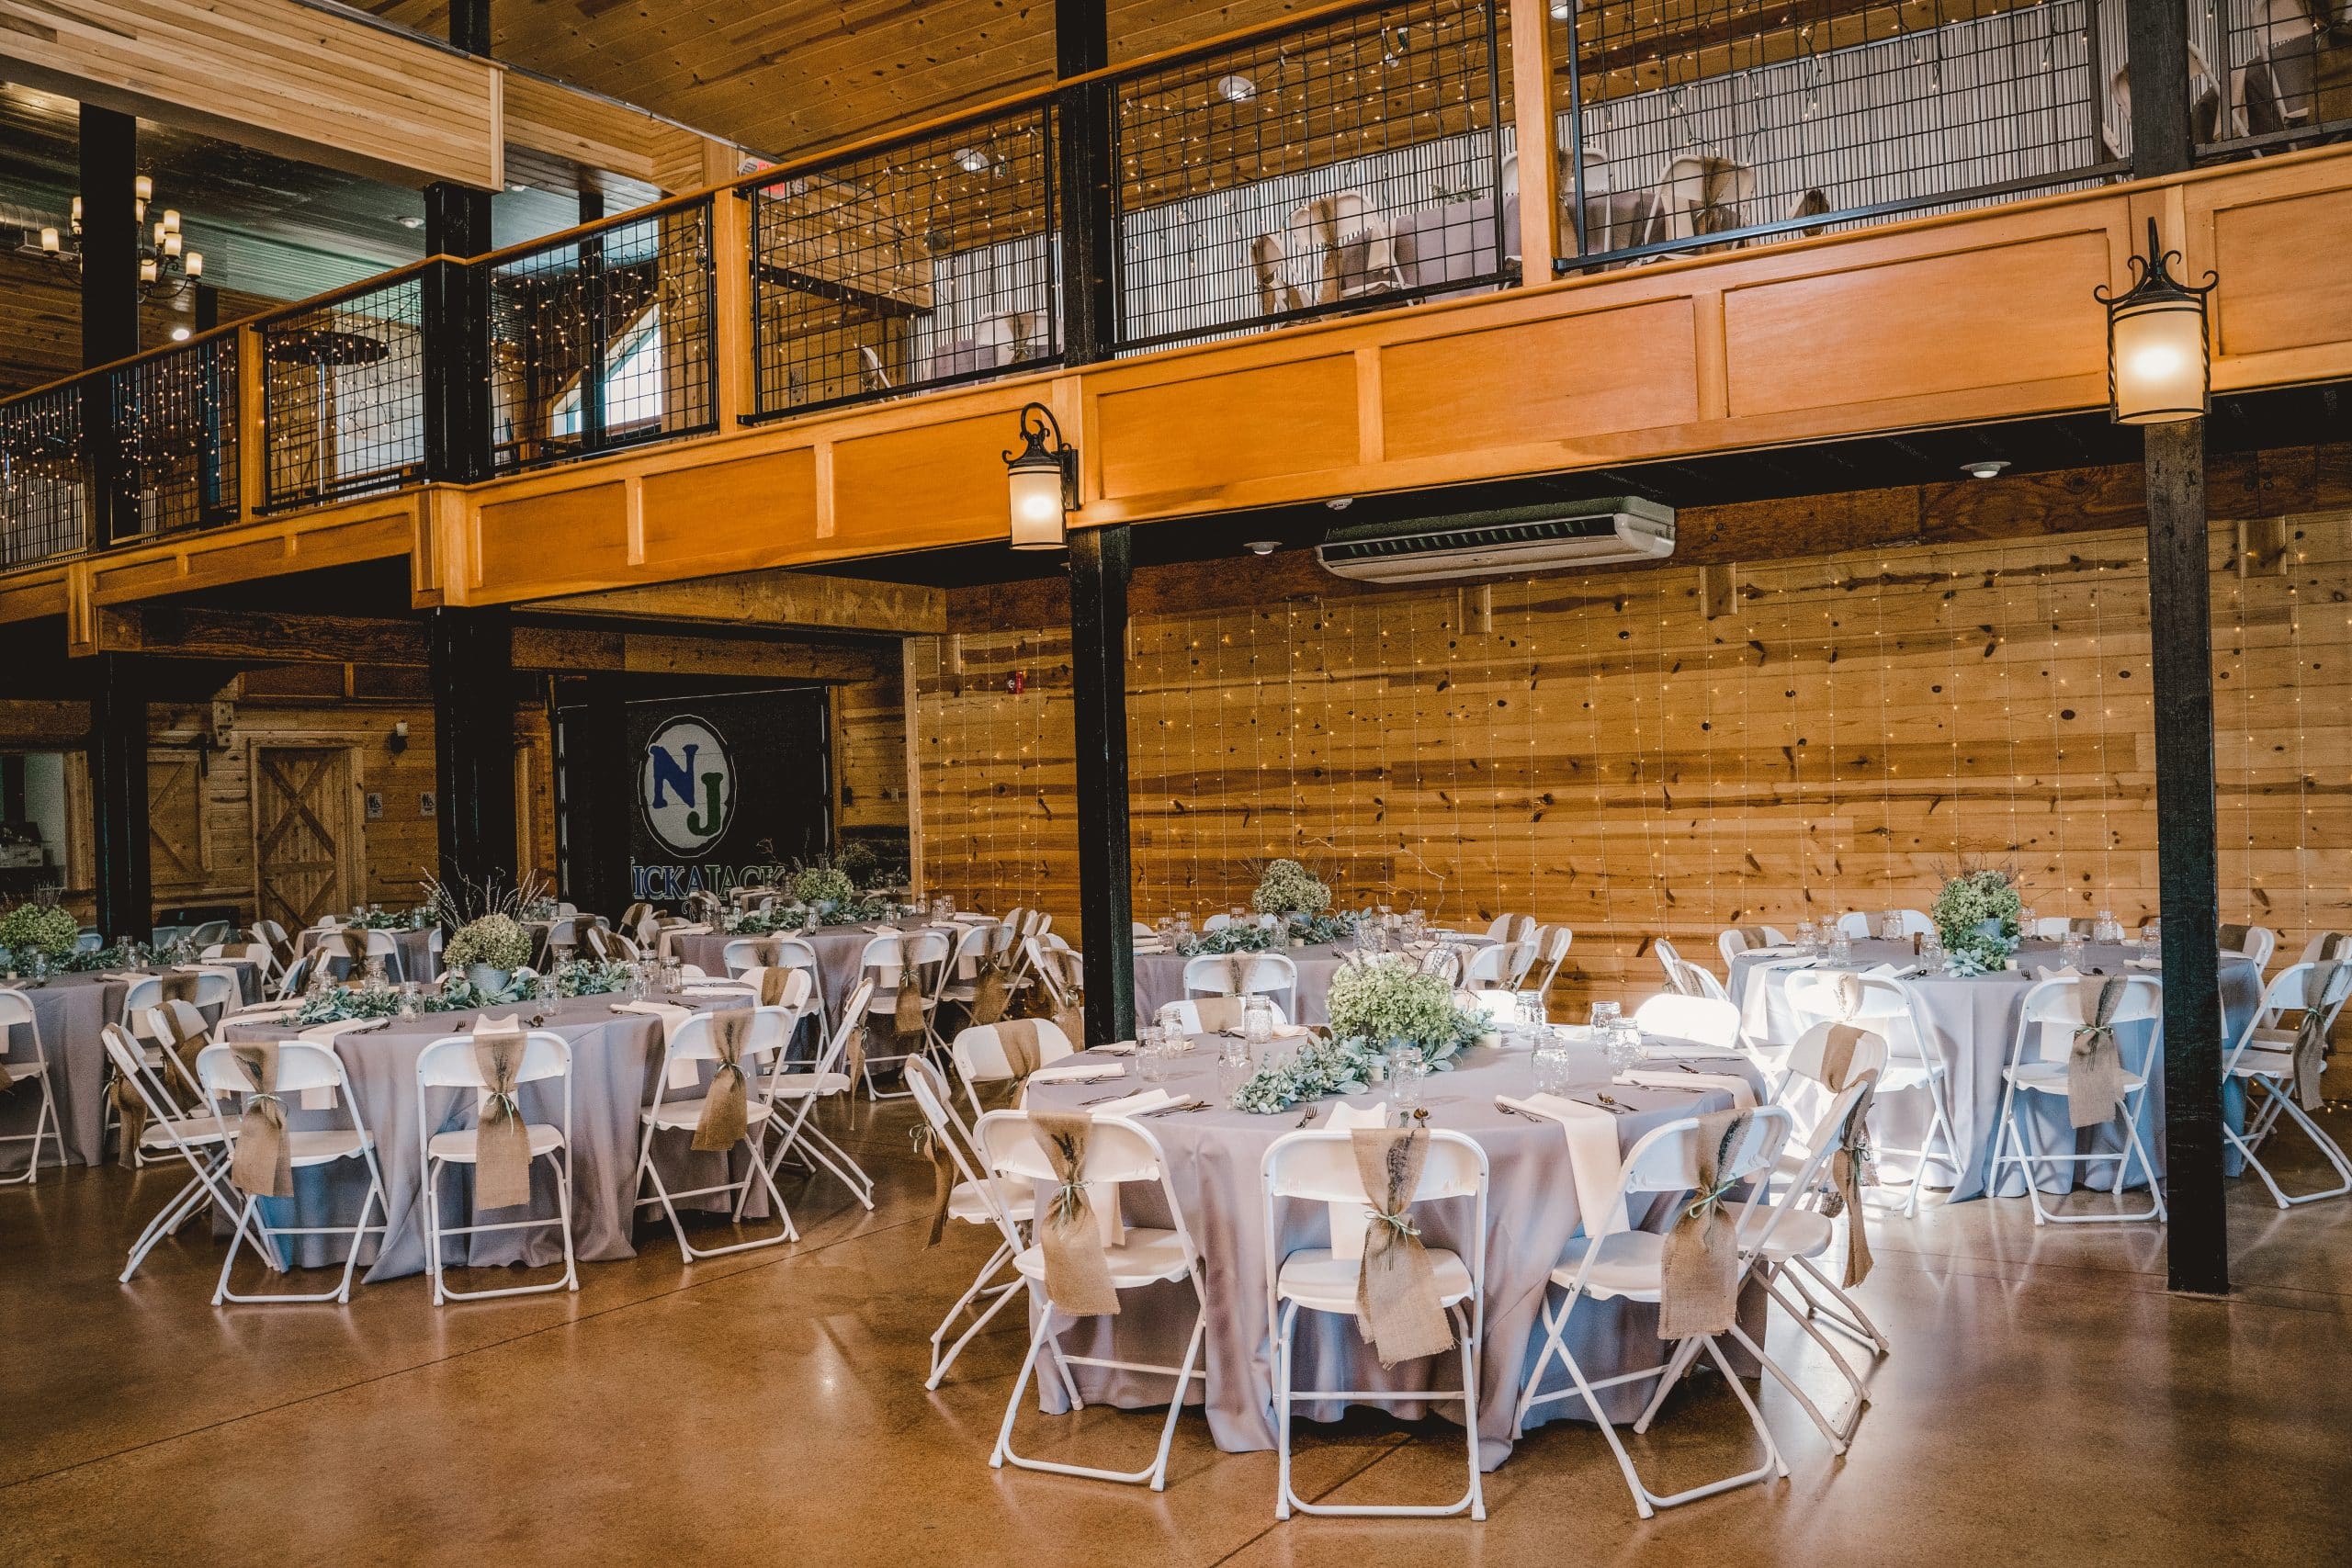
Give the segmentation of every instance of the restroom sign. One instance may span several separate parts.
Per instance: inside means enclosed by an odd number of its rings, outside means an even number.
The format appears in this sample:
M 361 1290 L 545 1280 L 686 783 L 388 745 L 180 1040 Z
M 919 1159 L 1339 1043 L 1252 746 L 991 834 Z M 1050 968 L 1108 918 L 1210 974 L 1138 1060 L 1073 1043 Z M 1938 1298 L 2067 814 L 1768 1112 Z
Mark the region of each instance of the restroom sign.
M 668 718 L 648 738 L 638 771 L 638 802 L 641 818 L 653 839 L 672 854 L 693 859 L 724 836 L 733 818 L 736 798 L 736 776 L 729 749 L 717 728 L 697 716 L 683 715 Z

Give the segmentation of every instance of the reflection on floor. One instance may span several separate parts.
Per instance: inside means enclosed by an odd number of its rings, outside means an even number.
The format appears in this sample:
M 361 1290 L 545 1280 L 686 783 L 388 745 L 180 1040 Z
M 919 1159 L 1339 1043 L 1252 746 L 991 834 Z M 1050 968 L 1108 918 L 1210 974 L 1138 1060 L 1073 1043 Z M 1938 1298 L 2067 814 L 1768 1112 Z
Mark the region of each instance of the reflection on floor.
M 769 1554 L 792 1562 L 971 1564 L 1408 1562 L 2199 1563 L 2326 1561 L 2352 1529 L 2346 1439 L 2352 1412 L 2352 1201 L 2278 1213 L 2252 1182 L 2233 1184 L 2238 1295 L 2225 1303 L 2168 1297 L 2155 1229 L 2034 1228 L 2023 1201 L 1981 1202 L 1878 1221 L 1866 1303 L 1894 1339 L 1852 1453 L 1840 1462 L 1777 1387 L 1759 1395 L 1794 1470 L 1789 1483 L 1724 1495 L 1641 1524 L 1595 1433 L 1566 1424 L 1534 1433 L 1487 1483 L 1489 1521 L 1273 1520 L 1272 1455 L 1218 1453 L 1197 1418 L 1182 1423 L 1167 1494 L 989 1468 L 985 1459 L 1023 1341 L 1012 1319 L 978 1341 L 935 1395 L 922 1390 L 927 1333 L 987 1249 L 977 1230 L 922 1249 L 931 1174 L 910 1154 L 905 1101 L 831 1119 L 883 1189 L 869 1216 L 826 1181 L 793 1189 L 802 1243 L 682 1269 L 666 1237 L 643 1229 L 639 1258 L 583 1268 L 581 1293 L 432 1309 L 421 1278 L 358 1290 L 349 1308 L 211 1309 L 216 1244 L 189 1235 L 160 1248 L 130 1287 L 113 1282 L 128 1242 L 178 1180 L 162 1171 L 77 1170 L 0 1192 L 0 1562 L 592 1561 Z M 1453 1449 L 1370 1417 L 1307 1437 L 1298 1466 L 1303 1495 L 1384 1501 L 1457 1484 Z M 1744 1425 L 1721 1385 L 1702 1385 L 1635 1450 L 1662 1490 L 1747 1463 Z M 1157 1435 L 1148 1417 L 1096 1410 L 1023 1428 L 1038 1451 L 1070 1438 L 1141 1453 Z M 1825 1395 L 1838 1391 L 1800 1335 L 1777 1323 L 1775 1349 Z

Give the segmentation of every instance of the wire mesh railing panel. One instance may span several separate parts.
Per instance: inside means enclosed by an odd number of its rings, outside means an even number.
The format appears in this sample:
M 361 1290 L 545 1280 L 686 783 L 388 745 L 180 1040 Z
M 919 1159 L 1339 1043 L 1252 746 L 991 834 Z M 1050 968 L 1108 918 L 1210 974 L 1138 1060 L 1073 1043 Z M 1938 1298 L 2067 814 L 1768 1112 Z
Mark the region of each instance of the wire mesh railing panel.
M 1228 336 L 1269 324 L 1496 287 L 1517 264 L 1518 213 L 1507 138 L 1509 77 L 1495 6 L 1477 0 L 1407 0 L 1140 73 L 1114 85 L 1119 343 L 1125 349 Z
M 1562 186 L 1564 249 L 1585 258 L 1715 250 L 2086 184 L 2120 167 L 2095 85 L 2116 63 L 2097 33 L 2094 0 L 1816 0 L 1765 8 L 1745 0 L 1584 4 L 1561 7 L 1555 45 L 1569 72 Z
M 265 503 L 275 508 L 322 501 L 420 481 L 424 476 L 425 391 L 422 279 L 411 273 L 373 289 L 335 297 L 308 310 L 272 320 L 261 328 L 266 440 Z
M 718 416 L 710 197 L 688 206 L 605 224 L 593 231 L 487 263 L 492 463 L 502 472 L 716 429 Z
M 1060 355 L 1053 118 L 1050 107 L 1039 104 L 752 187 L 752 337 L 758 415 L 770 416 L 989 378 L 1051 363 Z
M 0 565 L 17 566 L 82 549 L 87 545 L 87 513 L 83 502 L 87 473 L 85 438 L 85 389 L 99 384 L 96 378 L 85 378 L 0 402 Z
M 114 498 L 109 525 L 113 537 L 167 533 L 232 522 L 240 511 L 238 352 L 234 334 L 209 338 L 123 365 L 107 375 L 116 451 L 109 473 Z
M 2284 150 L 2352 138 L 2352 6 L 2340 0 L 2210 0 L 2191 10 L 2191 125 L 2194 141 L 2203 153 Z

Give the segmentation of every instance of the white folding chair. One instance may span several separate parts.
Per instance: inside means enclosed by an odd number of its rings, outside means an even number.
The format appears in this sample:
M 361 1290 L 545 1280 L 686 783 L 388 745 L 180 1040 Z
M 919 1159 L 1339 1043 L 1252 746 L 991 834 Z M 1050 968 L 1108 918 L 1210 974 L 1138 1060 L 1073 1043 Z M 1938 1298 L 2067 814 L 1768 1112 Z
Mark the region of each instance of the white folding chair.
M 1217 913 L 1209 916 L 1204 919 L 1201 927 L 1203 934 L 1214 933 L 1231 928 L 1235 922 L 1233 917 L 1228 913 Z
M 1519 955 L 1522 944 L 1515 940 L 1503 940 L 1477 949 L 1470 956 L 1463 971 L 1460 988 L 1470 990 L 1489 989 L 1515 990 L 1514 978 L 1520 969 Z
M 1030 1223 L 1035 1208 L 1035 1186 L 1025 1182 L 1003 1182 L 981 1173 L 970 1146 L 971 1133 L 955 1111 L 952 1092 L 935 1063 L 922 1057 L 910 1060 L 907 1068 L 909 1089 L 934 1138 L 946 1152 L 958 1177 L 948 1199 L 948 1217 L 963 1224 L 995 1227 L 1000 1243 L 931 1336 L 931 1365 L 924 1387 L 936 1389 L 965 1347 L 1023 1287 L 1020 1275 L 998 1279 L 1026 1244 L 1020 1227 Z M 950 1345 L 943 1344 L 967 1310 L 975 1311 L 974 1319 Z
M 232 922 L 224 919 L 213 919 L 199 924 L 189 933 L 188 940 L 192 945 L 200 948 L 227 942 L 235 935 L 235 928 Z
M 797 1238 L 797 1232 L 765 1162 L 759 1157 L 762 1125 L 774 1112 L 768 1094 L 760 1089 L 763 1065 L 788 1049 L 790 1026 L 781 1010 L 757 1010 L 738 1057 L 745 1081 L 746 1133 L 741 1141 L 750 1156 L 747 1173 L 740 1179 L 672 1192 L 652 1156 L 656 1133 L 683 1133 L 689 1143 L 701 1120 L 709 1086 L 703 1075 L 703 1063 L 716 1075 L 721 1059 L 711 1032 L 714 1014 L 700 1011 L 681 1023 L 666 1040 L 653 1101 L 639 1113 L 643 1130 L 634 1188 L 641 1190 L 650 1180 L 653 1193 L 636 1200 L 636 1208 L 658 1204 L 667 1217 L 685 1261 L 764 1247 Z M 777 1234 L 718 1247 L 697 1247 L 690 1240 L 675 1205 L 680 1199 L 730 1194 L 738 1198 L 732 1213 L 740 1217 L 744 1191 L 754 1179 L 763 1183 L 781 1225 Z M 685 1065 L 698 1082 L 693 1092 L 671 1099 L 673 1066 Z M 714 1156 L 732 1161 L 732 1147 Z
M 447 1226 L 441 1222 L 437 1183 L 446 1166 L 478 1163 L 479 1122 L 489 1090 L 469 1034 L 444 1036 L 426 1045 L 416 1063 L 417 1126 L 424 1177 L 423 1195 L 427 1272 L 435 1303 L 579 1289 L 571 1224 L 572 1095 L 570 1046 L 562 1035 L 548 1030 L 526 1032 L 515 1086 L 560 1080 L 560 1122 L 525 1122 L 529 1163 L 548 1160 L 555 1183 L 558 1215 Z M 560 1232 L 563 1266 L 560 1277 L 551 1281 L 463 1292 L 447 1286 L 442 1238 L 551 1226 Z M 463 1093 L 443 1097 L 446 1090 L 472 1091 L 470 1109 Z M 463 1126 L 447 1126 L 453 1120 L 470 1122 Z
M 1673 992 L 1653 996 L 1634 1010 L 1634 1021 L 1642 1032 L 1693 1042 L 1720 1049 L 1734 1050 L 1738 1046 L 1739 1019 L 1737 1009 L 1726 999 Z
M 1182 979 L 1188 996 L 1283 996 L 1285 1013 L 1296 1013 L 1297 968 L 1286 954 L 1269 952 L 1226 954 L 1203 954 L 1186 961 Z
M 2236 951 L 2242 953 L 2254 964 L 2257 976 L 2265 972 L 2278 946 L 2278 935 L 2270 929 L 2259 926 L 2246 926 L 2244 943 L 2234 950 L 2224 946 L 2223 952 Z
M 1410 1206 L 1465 1198 L 1473 1204 L 1468 1255 L 1435 1247 L 1425 1248 L 1439 1301 L 1453 1327 L 1462 1374 L 1458 1392 L 1416 1387 L 1393 1391 L 1296 1389 L 1294 1340 L 1301 1310 L 1353 1319 L 1373 1197 L 1367 1190 L 1352 1148 L 1352 1129 L 1329 1128 L 1286 1134 L 1269 1146 L 1261 1159 L 1268 1312 L 1272 1341 L 1274 1393 L 1279 1454 L 1276 1517 L 1286 1519 L 1294 1509 L 1311 1515 L 1442 1517 L 1468 1511 L 1474 1519 L 1485 1518 L 1479 1454 L 1477 1407 L 1483 1334 L 1484 1266 L 1488 1168 L 1485 1149 L 1464 1133 L 1436 1130 L 1428 1133 L 1424 1162 Z M 1459 1500 L 1444 1505 L 1331 1505 L 1309 1503 L 1295 1492 L 1291 1476 L 1293 1407 L 1329 1401 L 1460 1404 L 1467 1449 L 1468 1486 Z M 1283 1251 L 1278 1205 L 1287 1200 L 1328 1204 L 1330 1246 Z M 1338 1331 L 1353 1339 L 1353 1324 Z
M 143 1058 L 157 1076 L 158 1082 L 170 1089 L 188 1106 L 202 1106 L 202 1090 L 190 1079 L 185 1060 L 166 1047 L 167 1041 L 156 1018 L 163 1001 L 164 976 L 141 976 L 127 984 L 120 1024 L 141 1048 Z M 200 1015 L 207 1009 L 216 1021 L 240 1003 L 239 986 L 223 975 L 208 972 L 194 976 L 194 1004 Z M 133 1165 L 141 1168 L 162 1156 L 142 1145 L 133 1152 Z M 104 1123 L 108 1129 L 118 1125 L 119 1118 L 109 1104 Z
M 1879 911 L 1850 911 L 1840 916 L 1837 923 L 1839 933 L 1852 939 L 1869 940 L 1878 937 Z M 1925 912 L 1907 908 L 1884 912 L 1897 915 L 1902 922 L 1901 935 L 1926 934 L 1936 930 L 1932 921 Z
M 1717 940 L 1719 952 L 1728 969 L 1735 958 L 1751 950 L 1751 945 L 1772 946 L 1785 946 L 1789 939 L 1776 928 L 1766 925 L 1747 928 L 1731 928 L 1721 932 Z M 1765 940 L 1760 943 L 1751 944 L 1747 933 L 1751 931 L 1760 934 Z
M 2223 1064 L 2224 1076 L 2263 1091 L 2258 1106 L 2249 1092 L 2245 1134 L 2224 1124 L 2225 1135 L 2263 1181 L 2280 1209 L 2352 1193 L 2352 1161 L 2297 1100 L 2297 1052 L 2304 1019 L 2324 1042 L 2352 992 L 2352 963 L 2328 964 L 2302 962 L 2288 966 L 2267 986 L 2262 1002 L 2241 1031 Z M 2336 1184 L 2318 1191 L 2289 1196 L 2256 1153 L 2282 1117 L 2292 1120 L 2337 1174 Z M 2290 1014 L 2298 1017 L 2299 1028 L 2284 1027 Z
M 1765 1462 L 1756 1469 L 1662 1496 L 1643 1483 L 1597 1394 L 1600 1390 L 1668 1374 L 1673 1361 L 1589 1381 L 1567 1347 L 1566 1329 L 1578 1302 L 1619 1299 L 1655 1303 L 1663 1300 L 1664 1234 L 1628 1229 L 1573 1238 L 1548 1282 L 1565 1292 L 1555 1308 L 1548 1289 L 1543 1310 L 1544 1341 L 1523 1385 L 1514 1427 L 1522 1431 L 1529 1410 L 1539 1404 L 1578 1396 L 1603 1434 L 1645 1519 L 1657 1510 L 1789 1472 L 1772 1435 L 1713 1336 L 1697 1336 L 1766 1448 Z M 1687 1117 L 1664 1124 L 1643 1137 L 1625 1156 L 1614 1201 L 1632 1211 L 1634 1199 L 1689 1193 L 1697 1187 L 1699 1118 Z M 1784 1107 L 1766 1106 L 1752 1113 L 1744 1137 L 1717 1162 L 1719 1182 L 1748 1181 L 1777 1168 L 1794 1120 Z M 1764 1207 L 1744 1204 L 1736 1222 L 1743 1281 L 1754 1259 L 1746 1248 Z M 1547 1393 L 1538 1392 L 1544 1374 L 1554 1359 L 1566 1369 L 1573 1387 Z
M 768 1100 L 778 1109 L 768 1123 L 778 1132 L 775 1147 L 766 1156 L 772 1178 L 788 1157 L 801 1156 L 834 1175 L 865 1210 L 873 1210 L 874 1182 L 859 1163 L 810 1121 L 821 1100 L 851 1093 L 855 1086 L 842 1067 L 854 1032 L 864 1028 L 872 979 L 861 976 L 836 1027 L 828 1035 L 805 971 L 794 970 L 788 977 L 784 1001 L 775 1010 L 787 1014 L 786 1037 L 797 1031 L 800 1020 L 814 1016 L 819 1022 L 820 1046 L 815 1061 L 806 1068 L 791 1066 L 789 1052 L 779 1053 L 767 1089 Z M 739 1200 L 737 1216 L 740 1220 L 743 1200 Z
M 2006 1166 L 2021 1168 L 2037 1227 L 2048 1224 L 2109 1224 L 2165 1219 L 2166 1208 L 2160 1182 L 2136 1127 L 2140 1105 L 2161 1060 L 2162 987 L 2155 976 L 2138 974 L 2121 977 L 2126 987 L 2112 1016 L 2114 1024 L 2147 1023 L 2151 1037 L 2142 1066 L 2136 1072 L 2126 1066 L 2120 1111 L 2126 1148 L 2120 1153 L 2044 1152 L 2027 1130 L 2034 1118 L 2019 1100 L 2022 1093 L 2065 1101 L 2069 1099 L 2069 1059 L 2075 1034 L 2090 1018 L 2107 977 L 2087 976 L 2047 977 L 2028 989 L 2003 1075 L 2004 1092 L 1987 1183 L 1992 1187 Z M 2053 1165 L 2066 1170 L 2078 1164 L 2111 1161 L 2117 1166 L 2110 1190 L 2119 1198 L 2127 1188 L 2132 1162 L 2136 1157 L 2150 1187 L 2150 1207 L 2129 1213 L 2058 1214 L 2046 1208 L 2036 1179 L 2039 1167 Z
M 937 1044 L 933 1021 L 949 968 L 950 942 L 947 932 L 930 929 L 905 934 L 876 935 L 868 941 L 861 955 L 861 975 L 873 985 L 863 1017 L 881 1017 L 895 1021 L 900 988 L 911 986 L 917 992 L 923 1022 L 919 1043 L 909 1049 L 877 1056 L 870 1052 L 864 1059 L 863 1083 L 869 1100 L 904 1097 L 904 1089 L 886 1094 L 875 1088 L 875 1071 L 879 1065 L 901 1064 L 911 1055 Z
M 1175 1280 L 1190 1281 L 1197 1308 L 1181 1367 L 1069 1355 L 1060 1348 L 1054 1321 L 1061 1310 L 1047 1294 L 1042 1247 L 1032 1243 L 1016 1254 L 1012 1265 L 1029 1287 L 1034 1326 L 1024 1360 L 1012 1391 L 989 1463 L 1121 1483 L 1144 1483 L 1161 1492 L 1175 1427 L 1193 1380 L 1206 1378 L 1198 1367 L 1206 1327 L 1206 1299 L 1200 1253 L 1189 1233 L 1160 1145 L 1149 1131 L 1128 1118 L 1094 1120 L 1078 1180 L 1089 1188 L 1095 1206 L 1114 1205 L 1105 1219 L 1115 1216 L 1120 1187 L 1147 1183 L 1157 1187 L 1171 1224 L 1167 1228 L 1125 1227 L 1119 1240 L 1104 1247 L 1112 1287 L 1122 1292 Z M 1174 1377 L 1175 1382 L 1153 1463 L 1127 1472 L 1023 1457 L 1012 1449 L 1013 1426 L 1040 1352 L 1050 1344 L 1063 1367 L 1085 1365 Z M 989 1175 L 1010 1183 L 1058 1185 L 1058 1179 L 1024 1112 L 1002 1110 L 981 1116 L 975 1132 Z M 1073 1411 L 1083 1406 L 1072 1382 L 1069 1388 Z
M 821 966 L 812 945 L 806 940 L 794 937 L 774 937 L 763 939 L 737 939 L 727 942 L 722 949 L 722 962 L 728 977 L 737 978 L 763 965 L 761 951 L 764 944 L 773 952 L 774 961 L 765 967 L 783 967 L 807 973 L 810 985 L 810 994 L 820 1017 L 831 1014 L 824 994 Z
M 237 1212 L 243 1201 L 227 1179 L 233 1151 L 233 1135 L 208 1108 L 189 1112 L 179 1110 L 145 1061 L 135 1040 L 117 1023 L 101 1026 L 101 1044 L 119 1078 L 131 1085 L 149 1115 L 141 1144 L 158 1154 L 175 1154 L 191 1170 L 190 1179 L 148 1223 L 133 1244 L 118 1282 L 128 1282 L 154 1246 L 210 1207 L 225 1215 Z M 249 1235 L 243 1240 L 272 1271 L 283 1271 L 277 1258 Z
M 389 1203 L 375 1145 L 340 1058 L 330 1047 L 300 1040 L 286 1040 L 277 1044 L 276 1083 L 270 1092 L 283 1102 L 306 1092 L 329 1095 L 349 1122 L 346 1127 L 286 1129 L 290 1166 L 297 1172 L 355 1158 L 363 1162 L 369 1180 L 354 1225 L 273 1225 L 261 1214 L 262 1197 L 246 1192 L 237 1213 L 234 1234 L 212 1299 L 215 1306 L 226 1302 L 263 1304 L 348 1301 L 364 1235 L 387 1231 L 387 1224 L 369 1224 L 368 1218 L 381 1205 L 389 1217 Z M 256 1236 L 266 1251 L 275 1254 L 279 1236 L 341 1235 L 349 1237 L 342 1278 L 336 1289 L 320 1293 L 243 1295 L 230 1289 L 239 1238 Z M 205 1046 L 198 1055 L 197 1075 L 224 1145 L 232 1138 L 222 1100 L 258 1096 L 262 1092 L 229 1044 Z
M 34 1130 L 30 1134 L 0 1135 L 0 1144 L 28 1142 L 31 1145 L 27 1167 L 20 1175 L 0 1178 L 0 1184 L 29 1184 L 37 1180 L 44 1138 L 57 1143 L 59 1165 L 64 1163 L 62 1132 L 38 1021 L 30 1000 L 17 988 L 0 988 L 0 1093 L 12 1094 L 18 1084 L 37 1080 L 40 1100 Z M 9 1049 L 15 1027 L 25 1027 L 30 1034 L 30 1055 L 16 1055 Z
M 1913 1156 L 1917 1162 L 1905 1213 L 1916 1215 L 1924 1186 L 1928 1160 L 1939 1138 L 1947 1159 L 1956 1170 L 1965 1170 L 1968 1161 L 1959 1151 L 1949 1106 L 1949 1068 L 1932 1046 L 1933 1036 L 1919 1014 L 1915 995 L 1907 984 L 1893 976 L 1867 974 L 1850 977 L 1859 981 L 1859 1005 L 1850 1016 L 1842 1011 L 1841 974 L 1803 971 L 1791 977 L 1787 998 L 1802 1030 L 1822 1021 L 1844 1021 L 1879 1034 L 1887 1043 L 1887 1062 L 1874 1097 L 1881 1103 L 1895 1093 L 1924 1092 L 1931 1105 L 1928 1129 L 1917 1150 L 1880 1147 L 1880 1152 Z
M 402 983 L 409 977 L 406 974 L 404 961 L 393 932 L 379 929 L 369 929 L 365 932 L 363 963 L 369 960 L 381 960 L 384 976 L 390 983 L 396 985 Z
M 985 1113 L 978 1095 L 979 1085 L 1010 1082 L 1020 1076 L 1008 1055 L 997 1025 L 975 1026 L 959 1032 L 950 1048 L 950 1058 L 965 1089 L 976 1122 Z M 1049 1065 L 1076 1054 L 1076 1048 L 1060 1028 L 1048 1020 L 1035 1020 L 1038 1066 Z
M 1030 967 L 1057 1014 L 1070 1006 L 1072 999 L 1083 991 L 1083 955 L 1069 948 L 1048 946 L 1037 939 L 1031 939 L 1027 953 Z

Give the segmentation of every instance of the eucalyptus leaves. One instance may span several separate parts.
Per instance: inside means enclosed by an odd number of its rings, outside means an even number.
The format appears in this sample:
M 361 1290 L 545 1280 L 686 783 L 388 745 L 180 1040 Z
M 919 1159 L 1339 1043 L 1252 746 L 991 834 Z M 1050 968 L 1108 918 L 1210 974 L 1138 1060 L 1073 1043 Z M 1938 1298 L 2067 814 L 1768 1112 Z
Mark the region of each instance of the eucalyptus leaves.
M 1267 927 L 1255 921 L 1240 922 L 1212 931 L 1178 937 L 1175 949 L 1182 956 L 1264 952 L 1294 944 L 1338 943 L 1354 936 L 1355 924 L 1350 918 L 1327 916 L 1309 918 L 1293 916 L 1288 921 Z
M 421 1011 L 429 1014 L 458 1012 L 528 1001 L 584 997 L 622 992 L 629 987 L 633 976 L 628 964 L 574 960 L 559 964 L 544 976 L 526 968 L 514 974 L 507 985 L 494 991 L 477 987 L 460 971 L 447 974 L 439 994 L 424 997 L 418 1003 Z M 292 1020 L 299 1025 L 399 1016 L 401 995 L 393 989 L 336 987 L 312 994 L 305 999 Z
M 1391 1046 L 1411 1046 L 1431 1070 L 1449 1070 L 1454 1058 L 1486 1029 L 1484 1020 L 1456 1005 L 1451 985 L 1442 976 L 1425 974 L 1401 960 L 1377 959 L 1343 965 L 1333 978 L 1328 1002 L 1333 1037 L 1306 1041 L 1289 1059 L 1255 1074 L 1234 1093 L 1236 1108 L 1260 1113 L 1277 1113 L 1304 1100 L 1364 1091 L 1371 1084 L 1374 1065 Z

